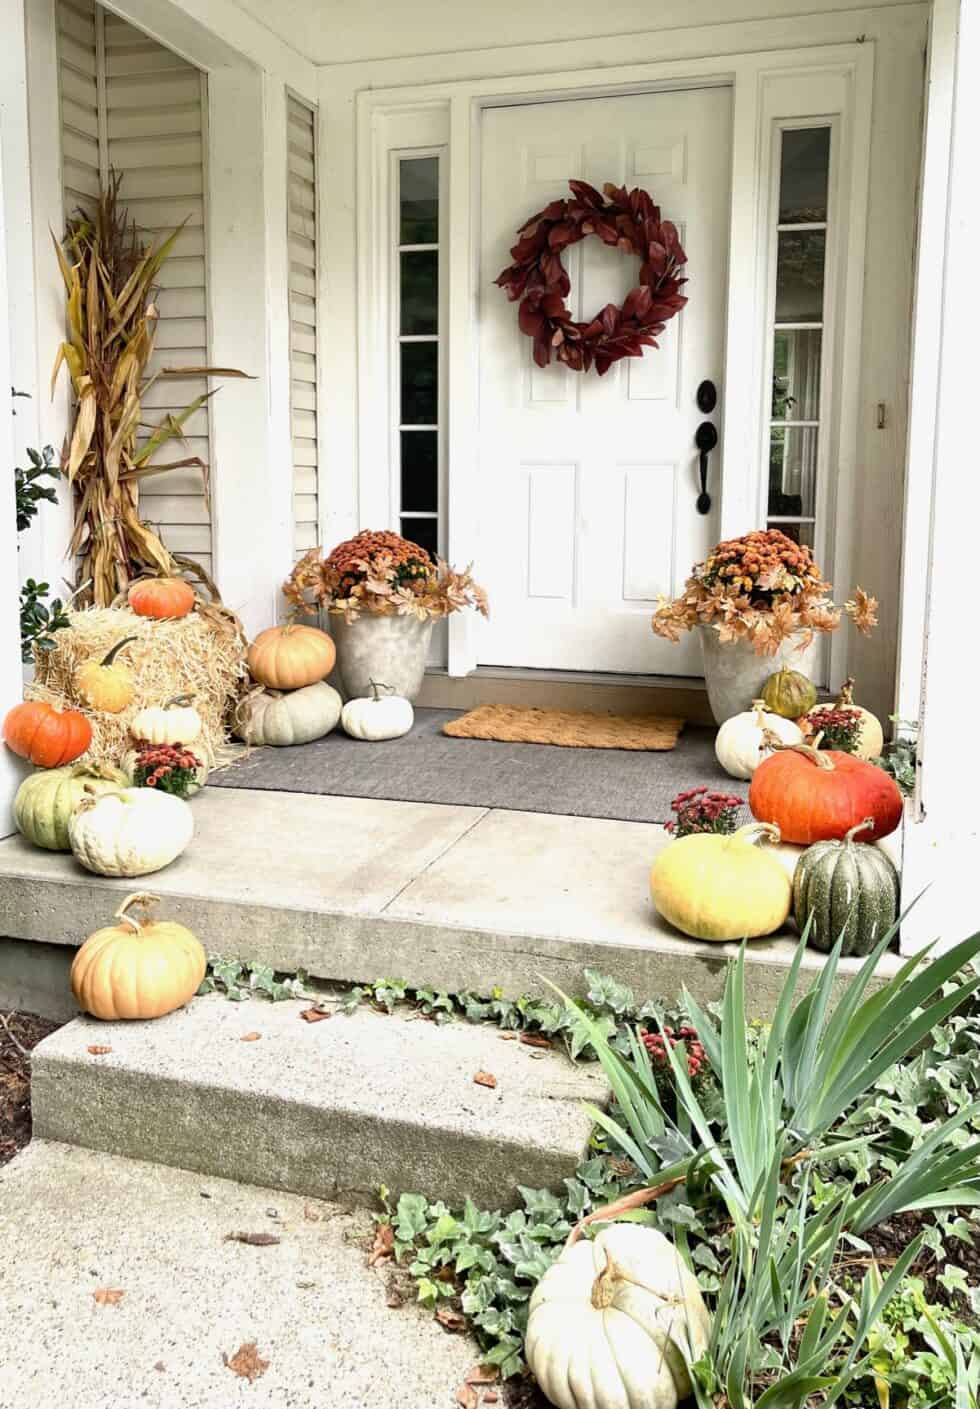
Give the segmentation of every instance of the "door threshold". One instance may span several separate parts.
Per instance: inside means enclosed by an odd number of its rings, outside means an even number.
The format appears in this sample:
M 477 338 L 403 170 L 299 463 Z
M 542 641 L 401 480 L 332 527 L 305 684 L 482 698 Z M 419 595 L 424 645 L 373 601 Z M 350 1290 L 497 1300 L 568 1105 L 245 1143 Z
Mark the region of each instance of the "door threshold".
M 514 707 L 589 710 L 606 713 L 682 716 L 691 724 L 713 724 L 703 681 L 697 677 L 630 676 L 601 672 L 582 672 L 481 665 L 464 677 L 452 677 L 444 667 L 428 667 L 417 702 L 420 707 L 468 710 L 484 704 L 510 705 Z

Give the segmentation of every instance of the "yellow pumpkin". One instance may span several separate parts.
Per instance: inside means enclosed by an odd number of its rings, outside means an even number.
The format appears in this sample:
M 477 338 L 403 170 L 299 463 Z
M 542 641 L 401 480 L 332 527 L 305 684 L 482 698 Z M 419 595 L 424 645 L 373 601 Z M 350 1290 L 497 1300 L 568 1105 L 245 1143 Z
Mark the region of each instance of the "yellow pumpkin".
M 146 914 L 160 899 L 149 893 L 130 894 L 115 913 L 117 923 L 92 933 L 79 949 L 72 964 L 70 978 L 72 992 L 80 1009 L 104 1020 L 157 1018 L 179 1008 L 195 994 L 204 976 L 208 960 L 201 945 L 190 929 L 174 922 L 148 919 Z M 134 908 L 143 911 L 142 924 L 128 912 Z
M 93 709 L 112 714 L 121 713 L 132 701 L 135 688 L 133 676 L 125 666 L 114 664 L 115 658 L 124 647 L 137 638 L 129 637 L 118 641 L 100 661 L 91 660 L 82 664 L 75 672 L 75 689 L 80 698 Z
M 689 936 L 703 940 L 728 941 L 768 935 L 786 923 L 790 910 L 792 894 L 790 879 L 779 861 L 759 848 L 758 841 L 780 842 L 779 827 L 753 822 L 728 835 L 702 833 L 685 836 L 669 844 L 654 862 L 650 878 L 651 894 L 657 910 L 670 923 Z

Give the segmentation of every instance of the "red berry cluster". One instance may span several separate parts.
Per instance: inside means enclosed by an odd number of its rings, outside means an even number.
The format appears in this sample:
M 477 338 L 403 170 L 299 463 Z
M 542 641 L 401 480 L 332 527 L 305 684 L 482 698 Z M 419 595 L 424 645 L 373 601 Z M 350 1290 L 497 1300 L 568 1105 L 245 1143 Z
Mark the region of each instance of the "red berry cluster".
M 680 1043 L 684 1043 L 686 1048 L 688 1073 L 689 1078 L 694 1079 L 707 1065 L 706 1054 L 695 1029 L 691 1027 L 682 1027 L 676 1030 L 665 1025 L 664 1031 L 672 1049 Z M 665 1070 L 669 1069 L 664 1036 L 659 1033 L 642 1032 L 642 1040 L 654 1066 Z
M 677 837 L 698 833 L 713 833 L 730 834 L 736 829 L 738 813 L 743 801 L 740 797 L 711 791 L 704 785 L 678 794 L 671 803 L 671 810 L 676 816 L 665 823 L 665 830 Z
M 137 786 L 159 787 L 161 791 L 171 792 L 183 797 L 202 765 L 195 754 L 179 743 L 155 745 L 141 739 L 137 744 L 137 754 L 134 769 L 134 781 Z

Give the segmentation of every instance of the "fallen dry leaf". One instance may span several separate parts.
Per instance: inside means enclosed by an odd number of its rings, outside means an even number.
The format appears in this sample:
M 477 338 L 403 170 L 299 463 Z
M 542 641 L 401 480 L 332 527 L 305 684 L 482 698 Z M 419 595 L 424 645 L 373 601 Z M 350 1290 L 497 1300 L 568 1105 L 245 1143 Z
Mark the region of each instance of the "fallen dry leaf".
M 487 1385 L 495 1383 L 499 1377 L 499 1368 L 493 1365 L 477 1364 L 468 1371 L 465 1377 L 465 1382 L 469 1384 Z
M 305 1221 L 318 1222 L 321 1218 L 321 1213 L 309 1204 L 305 1204 L 303 1210 L 303 1217 Z
M 309 1023 L 314 1023 L 329 1019 L 332 1015 L 331 1013 L 314 1006 L 302 1011 L 299 1015 L 299 1017 Z
M 477 1409 L 478 1403 L 478 1395 L 476 1390 L 472 1385 L 464 1383 L 457 1390 L 455 1398 L 455 1402 L 459 1407 L 459 1409 Z
M 394 1230 L 390 1224 L 378 1224 L 372 1246 L 369 1253 L 367 1265 L 372 1267 L 394 1255 Z
M 250 1384 L 266 1372 L 270 1362 L 260 1358 L 257 1348 L 257 1343 L 253 1342 L 243 1343 L 230 1359 L 227 1355 L 223 1356 L 224 1364 L 238 1376 L 247 1379 Z
M 550 1049 L 552 1046 L 551 1040 L 542 1034 L 525 1032 L 520 1035 L 519 1040 L 521 1044 L 537 1048 Z
M 397 1277 L 393 1275 L 388 1278 L 386 1289 L 386 1306 L 390 1309 L 399 1309 L 405 1304 L 405 1296 L 399 1285 Z
M 497 1087 L 497 1078 L 490 1073 L 483 1071 L 478 1071 L 473 1078 L 474 1083 L 492 1089 Z
M 113 1049 L 111 1045 L 104 1045 L 95 1044 L 87 1046 L 87 1052 L 92 1055 L 97 1056 L 111 1053 Z
M 98 1305 L 116 1305 L 120 1303 L 125 1294 L 124 1290 L 119 1289 L 101 1288 L 93 1291 L 93 1298 Z
M 231 1232 L 225 1235 L 223 1242 L 235 1242 L 253 1246 L 270 1246 L 279 1244 L 282 1240 L 277 1236 L 269 1233 Z
M 260 1032 L 254 1031 L 255 1032 L 250 1032 L 241 1036 L 239 1040 L 242 1042 L 253 1042 L 259 1040 L 261 1036 Z
M 435 1319 L 445 1330 L 455 1333 L 467 1330 L 467 1319 L 459 1312 L 444 1304 L 440 1304 L 435 1313 Z
M 513 1041 L 517 1040 L 518 1034 L 512 1031 L 506 1031 L 499 1034 L 500 1040 L 509 1041 Z
M 489 1390 L 484 1394 L 483 1401 L 484 1404 L 495 1404 L 499 1401 L 499 1396 L 497 1392 L 493 1390 Z
M 159 1361 L 154 1364 L 154 1370 L 161 1373 L 166 1371 L 166 1367 L 164 1361 Z

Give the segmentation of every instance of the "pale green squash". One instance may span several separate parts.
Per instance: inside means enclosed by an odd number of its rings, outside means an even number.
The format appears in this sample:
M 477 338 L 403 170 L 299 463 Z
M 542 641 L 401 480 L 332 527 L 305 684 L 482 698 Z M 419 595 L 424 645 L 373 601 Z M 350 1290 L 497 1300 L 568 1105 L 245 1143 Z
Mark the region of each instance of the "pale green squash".
M 40 848 L 55 851 L 69 851 L 68 821 L 82 799 L 88 795 L 104 793 L 128 784 L 127 775 L 120 769 L 83 764 L 51 769 L 40 769 L 26 778 L 20 785 L 14 799 L 13 809 L 15 824 L 28 841 Z

